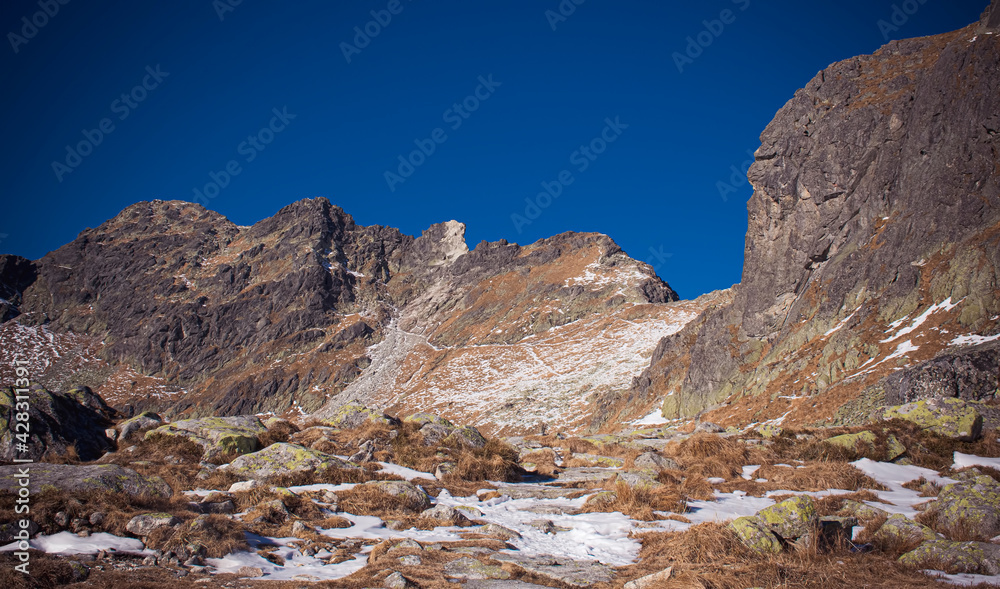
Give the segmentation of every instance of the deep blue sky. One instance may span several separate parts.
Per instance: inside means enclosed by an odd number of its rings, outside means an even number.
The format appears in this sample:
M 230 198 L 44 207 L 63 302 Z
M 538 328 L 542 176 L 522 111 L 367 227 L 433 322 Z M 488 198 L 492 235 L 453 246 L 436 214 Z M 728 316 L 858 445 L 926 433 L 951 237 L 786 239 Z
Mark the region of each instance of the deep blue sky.
M 241 170 L 208 206 L 240 224 L 251 224 L 304 197 L 326 196 L 364 224 L 390 225 L 416 235 L 432 223 L 453 219 L 467 223 L 470 247 L 484 239 L 527 243 L 565 231 L 595 231 L 611 235 L 631 256 L 648 261 L 684 298 L 731 285 L 740 279 L 749 187 L 744 178 L 724 200 L 718 189 L 759 145 L 759 133 L 793 93 L 829 63 L 876 50 L 885 41 L 877 21 L 892 17 L 894 0 L 824 2 L 733 0 L 697 2 L 584 0 L 554 31 L 544 11 L 558 9 L 560 0 L 400 0 L 402 9 L 349 64 L 341 48 L 390 0 L 273 2 L 244 0 L 220 19 L 212 0 L 156 2 L 70 0 L 15 53 L 9 39 L 39 10 L 38 0 L 4 0 L 2 11 L 2 111 L 0 251 L 38 258 L 139 200 L 190 199 L 233 159 Z M 921 36 L 960 28 L 978 18 L 987 0 L 909 0 L 919 8 L 890 38 Z M 406 182 L 390 190 L 384 175 L 438 127 L 448 136 Z M 52 165 L 107 117 L 115 128 L 60 182 Z M 734 19 L 682 73 L 672 58 L 726 8 Z M 512 218 L 564 169 L 575 179 L 535 220 L 518 228 Z M 584 172 L 571 154 L 603 133 L 607 117 L 629 126 Z M 296 115 L 252 161 L 239 144 L 271 123 L 274 107 Z M 502 84 L 455 130 L 448 109 L 475 92 L 479 75 Z M 113 103 L 159 65 L 168 75 L 133 108 Z

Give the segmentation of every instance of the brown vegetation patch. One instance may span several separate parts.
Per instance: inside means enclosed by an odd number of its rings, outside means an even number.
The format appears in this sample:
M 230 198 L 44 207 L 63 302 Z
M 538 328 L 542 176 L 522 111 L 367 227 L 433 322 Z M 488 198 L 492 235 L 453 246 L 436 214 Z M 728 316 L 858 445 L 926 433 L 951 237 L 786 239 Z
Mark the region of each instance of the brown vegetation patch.
M 681 513 L 687 512 L 685 500 L 681 494 L 674 488 L 669 488 L 662 486 L 652 488 L 646 487 L 632 487 L 620 482 L 615 485 L 612 494 L 596 495 L 585 503 L 583 509 L 584 513 L 607 512 L 620 512 L 634 519 L 642 521 L 656 521 L 664 518 L 657 515 L 654 511 Z

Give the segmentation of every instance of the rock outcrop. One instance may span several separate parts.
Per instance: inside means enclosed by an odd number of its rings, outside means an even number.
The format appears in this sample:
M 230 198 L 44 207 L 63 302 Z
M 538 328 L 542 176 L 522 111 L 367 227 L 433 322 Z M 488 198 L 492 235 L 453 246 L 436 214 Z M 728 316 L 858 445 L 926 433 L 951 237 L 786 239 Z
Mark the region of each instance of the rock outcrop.
M 105 431 L 116 416 L 116 412 L 105 404 L 101 398 L 86 387 L 63 392 L 50 391 L 37 384 L 29 388 L 26 401 L 28 409 L 28 430 L 18 429 L 16 416 L 20 413 L 16 391 L 12 389 L 0 390 L 0 461 L 10 461 L 16 458 L 37 460 L 48 454 L 55 456 L 66 456 L 71 448 L 80 459 L 87 461 L 96 459 L 105 453 L 114 449 L 114 444 L 107 438 Z M 31 432 L 20 439 L 17 434 L 26 431 Z
M 715 307 L 658 345 L 649 368 L 627 394 L 602 400 L 611 410 L 625 398 L 663 399 L 666 418 L 702 416 L 722 424 L 783 418 L 788 424 L 862 420 L 873 407 L 932 397 L 994 398 L 998 389 L 997 357 L 1000 314 L 997 280 L 1000 269 L 1000 173 L 996 167 L 1000 125 L 1000 34 L 984 34 L 984 22 L 940 36 L 891 42 L 872 55 L 849 59 L 824 69 L 784 106 L 763 134 L 748 176 L 755 190 L 750 201 L 743 276 L 729 304 Z

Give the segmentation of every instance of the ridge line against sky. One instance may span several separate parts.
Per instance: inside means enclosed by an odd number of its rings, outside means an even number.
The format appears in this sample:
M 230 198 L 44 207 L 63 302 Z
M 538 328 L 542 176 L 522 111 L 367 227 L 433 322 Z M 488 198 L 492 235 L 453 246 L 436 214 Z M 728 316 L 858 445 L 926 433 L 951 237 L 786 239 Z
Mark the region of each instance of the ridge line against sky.
M 199 201 L 241 225 L 251 225 L 299 199 L 324 196 L 365 225 L 387 225 L 416 236 L 432 224 L 452 219 L 466 223 L 468 244 L 503 239 L 523 245 L 567 231 L 606 233 L 634 258 L 647 262 L 686 299 L 740 281 L 750 186 L 744 176 L 762 132 L 777 110 L 821 69 L 834 62 L 875 51 L 888 40 L 949 32 L 976 21 L 989 2 L 962 0 L 848 1 L 837 4 L 719 0 L 692 5 L 641 0 L 483 0 L 472 5 L 454 0 L 380 0 L 331 4 L 310 0 L 291 6 L 268 2 L 189 0 L 150 6 L 121 1 L 10 0 L 0 18 L 7 43 L 0 50 L 2 77 L 4 215 L 0 219 L 0 251 L 36 259 L 137 202 L 154 199 Z

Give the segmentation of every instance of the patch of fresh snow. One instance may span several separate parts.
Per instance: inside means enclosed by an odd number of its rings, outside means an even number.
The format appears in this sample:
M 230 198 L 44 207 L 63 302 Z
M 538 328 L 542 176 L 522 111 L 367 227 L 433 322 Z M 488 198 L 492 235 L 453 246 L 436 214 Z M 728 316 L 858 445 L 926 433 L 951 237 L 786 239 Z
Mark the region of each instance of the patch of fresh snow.
M 956 451 L 954 454 L 954 468 L 959 469 L 977 466 L 981 466 L 1000 470 L 1000 458 L 991 458 L 979 457 L 974 455 L 964 454 Z
M 85 537 L 81 537 L 66 530 L 53 535 L 39 535 L 34 539 L 30 540 L 30 547 L 51 554 L 96 554 L 102 550 L 129 553 L 144 553 L 144 544 L 139 540 L 131 538 L 125 538 L 106 533 L 95 533 Z M 17 550 L 18 541 L 0 548 L 0 552 L 9 552 Z
M 857 314 L 858 310 L 855 310 L 854 312 L 828 331 L 825 333 L 823 337 L 828 337 L 838 331 L 842 328 Z
M 756 471 L 760 469 L 761 465 L 751 465 L 742 467 L 742 477 L 746 480 L 751 480 L 752 476 Z
M 382 467 L 378 472 L 381 473 L 394 475 L 402 477 L 408 481 L 419 479 L 435 480 L 435 475 L 428 473 L 419 471 L 391 463 L 379 462 Z
M 926 310 L 923 314 L 918 317 L 907 327 L 886 339 L 881 341 L 881 343 L 888 343 L 896 340 L 915 331 L 934 313 L 941 310 L 950 311 L 963 301 L 952 303 L 951 297 L 940 303 L 932 306 Z
M 919 346 L 913 345 L 912 340 L 907 340 L 906 342 L 900 343 L 895 351 L 888 356 L 872 366 L 865 372 L 870 372 L 882 364 L 896 358 L 904 356 L 912 352 L 919 350 Z M 863 369 L 877 358 L 872 358 L 860 367 Z
M 540 518 L 537 513 L 523 510 L 528 507 L 555 507 L 568 511 L 580 510 L 587 498 L 569 499 L 516 499 L 479 501 L 475 498 L 455 498 L 443 490 L 436 503 L 454 507 L 461 506 L 473 506 L 483 511 L 482 520 L 498 524 L 518 532 L 523 537 L 509 541 L 522 554 L 590 561 L 598 561 L 613 566 L 624 566 L 635 563 L 641 545 L 629 536 L 633 528 L 633 521 L 621 513 L 585 513 L 574 515 L 546 515 L 545 519 L 551 520 L 557 527 L 568 528 L 569 531 L 547 534 L 528 524 Z
M 928 502 L 928 498 L 920 496 L 920 492 L 902 487 L 906 483 L 923 478 L 929 482 L 944 485 L 956 482 L 954 479 L 943 477 L 933 470 L 915 466 L 872 461 L 866 458 L 850 463 L 856 468 L 870 477 L 888 487 L 890 491 L 873 491 L 882 500 L 890 503 L 866 502 L 870 505 L 893 514 L 901 514 L 910 518 L 914 518 L 919 511 L 914 507 L 919 504 Z
M 971 335 L 965 335 L 957 337 L 949 343 L 949 346 L 956 346 L 975 345 L 1000 340 L 1000 334 L 991 336 Z
M 645 425 L 661 425 L 669 423 L 667 419 L 663 417 L 661 408 L 657 407 L 650 414 L 640 419 L 629 423 L 632 425 L 640 426 Z

